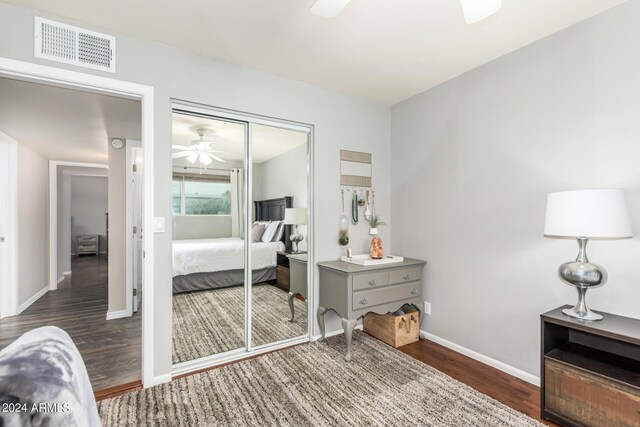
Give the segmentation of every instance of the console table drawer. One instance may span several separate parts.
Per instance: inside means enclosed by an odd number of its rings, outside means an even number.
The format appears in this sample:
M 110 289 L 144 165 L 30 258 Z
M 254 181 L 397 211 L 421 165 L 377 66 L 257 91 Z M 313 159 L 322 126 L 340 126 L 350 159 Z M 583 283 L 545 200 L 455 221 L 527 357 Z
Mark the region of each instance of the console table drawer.
M 353 287 L 354 291 L 368 289 L 383 286 L 389 285 L 389 273 L 385 272 L 384 273 L 366 274 L 368 275 L 353 276 Z
M 421 276 L 422 268 L 418 267 L 413 268 L 408 268 L 399 270 L 391 271 L 390 274 L 390 283 L 402 283 L 416 281 L 421 280 Z
M 393 301 L 396 301 L 416 297 L 420 295 L 421 286 L 421 282 L 414 282 L 405 284 L 387 287 L 381 289 L 377 289 L 364 291 L 354 292 L 353 297 L 352 309 L 357 310 Z

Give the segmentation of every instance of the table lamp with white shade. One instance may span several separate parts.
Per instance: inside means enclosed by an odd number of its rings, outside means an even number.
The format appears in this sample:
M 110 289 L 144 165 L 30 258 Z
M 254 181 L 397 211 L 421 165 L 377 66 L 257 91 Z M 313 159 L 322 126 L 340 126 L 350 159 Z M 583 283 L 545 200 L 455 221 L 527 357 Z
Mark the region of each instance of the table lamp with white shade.
M 565 315 L 584 320 L 602 320 L 602 315 L 593 312 L 587 307 L 585 299 L 586 292 L 589 288 L 604 285 L 608 276 L 606 271 L 603 267 L 589 262 L 586 252 L 586 246 L 589 239 L 624 239 L 632 237 L 632 233 L 623 190 L 584 190 L 557 192 L 548 194 L 547 200 L 544 235 L 551 238 L 576 238 L 579 245 L 579 253 L 576 261 L 563 263 L 559 268 L 558 275 L 563 282 L 576 287 L 579 297 L 577 305 L 573 308 L 562 310 Z
M 294 229 L 290 236 L 290 239 L 293 245 L 293 253 L 299 253 L 298 246 L 299 242 L 303 241 L 304 236 L 298 232 L 297 225 L 303 225 L 307 223 L 307 209 L 303 208 L 286 208 L 284 218 L 284 224 L 289 225 L 293 225 Z

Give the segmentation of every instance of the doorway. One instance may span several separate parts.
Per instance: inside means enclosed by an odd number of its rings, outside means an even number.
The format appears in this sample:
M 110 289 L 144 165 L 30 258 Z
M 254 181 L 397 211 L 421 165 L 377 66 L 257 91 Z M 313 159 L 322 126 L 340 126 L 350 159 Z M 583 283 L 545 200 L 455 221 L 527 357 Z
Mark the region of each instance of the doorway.
M 142 355 L 142 333 L 141 318 L 136 319 L 136 326 L 129 328 L 120 323 L 116 325 L 118 321 L 108 319 L 107 308 L 110 304 L 110 296 L 105 293 L 104 298 L 94 289 L 90 292 L 92 299 L 85 300 L 85 307 L 97 312 L 93 323 L 82 318 L 83 311 L 75 310 L 71 319 L 76 324 L 61 325 L 74 339 L 84 357 L 90 375 L 94 390 L 98 390 L 119 385 L 128 380 L 101 369 L 118 362 L 113 357 L 129 352 L 132 356 L 129 365 L 136 367 L 136 379 L 139 383 L 142 378 L 141 369 L 143 364 Z M 17 332 L 23 326 L 28 329 L 44 324 L 55 324 L 59 320 L 52 317 L 47 318 L 43 316 L 43 312 L 37 310 L 40 302 L 45 302 L 48 297 L 48 307 L 63 307 L 65 293 L 69 293 L 72 289 L 84 287 L 91 288 L 98 283 L 91 283 L 91 280 L 99 279 L 100 274 L 93 274 L 89 270 L 102 267 L 94 265 L 89 266 L 83 265 L 78 270 L 88 272 L 83 280 L 83 274 L 74 274 L 75 268 L 58 268 L 58 258 L 52 265 L 55 269 L 53 275 L 45 273 L 45 277 L 33 283 L 39 283 L 42 288 L 30 298 L 25 299 L 23 295 L 18 295 L 12 309 L 2 311 L 3 317 L 13 311 L 14 316 L 0 320 L 0 347 L 7 345 L 4 341 L 12 339 L 7 332 L 10 328 Z M 33 177 L 33 181 L 43 185 L 38 185 L 38 190 L 33 198 L 39 204 L 47 200 L 48 194 L 41 193 L 42 187 L 47 187 L 47 177 L 55 176 L 58 172 L 52 167 L 52 173 L 46 172 L 42 181 L 42 165 L 52 162 L 63 163 L 73 163 L 76 167 L 78 162 L 68 161 L 76 159 L 69 158 L 48 156 L 47 150 L 37 146 L 35 138 L 26 137 L 24 133 L 16 132 L 16 127 L 10 132 L 20 136 L 20 141 L 13 140 L 13 144 L 18 146 L 18 165 L 23 165 L 17 169 L 23 173 L 26 169 L 27 177 L 18 178 L 18 184 L 28 182 Z M 58 243 L 69 242 L 75 260 L 83 260 L 84 264 L 97 262 L 101 263 L 111 258 L 108 252 L 108 240 L 106 229 L 107 219 L 103 207 L 98 215 L 90 215 L 94 223 L 98 223 L 105 232 L 88 230 L 76 230 L 70 239 L 51 239 L 50 243 L 56 254 L 58 247 Z M 31 85 L 45 91 L 58 91 L 81 92 L 80 96 L 89 97 L 94 100 L 98 97 L 110 97 L 104 93 L 104 89 L 107 85 L 101 85 L 101 93 L 83 91 L 67 88 L 63 84 L 52 86 L 23 81 L 12 78 L 5 78 L 1 76 L 7 64 L 0 60 L 0 79 L 6 82 L 10 80 L 17 85 Z M 108 351 L 102 352 L 102 368 L 95 369 L 97 360 L 91 352 L 95 353 L 105 349 L 99 348 L 100 342 L 104 343 L 110 340 L 122 339 L 121 344 L 127 345 L 129 338 L 138 342 L 125 348 L 114 349 L 110 355 Z M 13 61 L 8 61 L 13 68 L 17 68 L 33 76 L 35 67 L 41 77 L 53 74 L 59 77 L 61 70 L 50 69 L 46 67 L 36 67 L 28 63 L 23 67 Z M 4 296 L 10 294 L 11 288 L 17 289 L 19 293 L 25 290 L 24 281 L 20 276 L 13 283 L 9 283 L 13 280 L 0 280 L 0 290 L 1 300 L 5 301 Z M 28 270 L 19 266 L 20 260 L 30 261 L 36 268 L 31 268 L 40 272 L 43 268 L 47 271 L 48 259 L 35 261 L 35 255 L 40 256 L 39 253 L 34 255 L 34 259 L 30 260 L 25 256 L 19 253 L 17 262 L 13 263 L 9 260 L 9 264 L 13 264 L 14 269 L 20 273 Z M 84 108 L 96 114 L 105 114 L 102 118 L 109 117 L 109 111 L 122 111 L 122 108 L 93 102 L 88 109 L 86 104 Z M 85 169 L 82 173 L 68 173 L 70 181 L 82 179 L 92 181 L 107 181 L 105 176 L 98 177 L 96 171 L 89 171 Z M 132 135 L 138 140 L 142 139 L 140 130 L 142 126 L 140 101 L 135 101 L 121 98 L 123 92 L 119 92 L 119 96 L 110 96 L 115 100 L 121 100 L 131 103 L 136 103 L 139 112 L 137 121 L 138 135 Z M 48 123 L 43 120 L 37 121 L 37 111 L 21 120 L 31 123 L 31 127 L 47 128 Z M 68 72 L 70 80 L 85 80 L 88 85 L 88 81 L 100 81 L 104 84 L 109 79 L 103 79 L 96 77 L 87 77 L 79 73 Z M 48 258 L 49 254 L 46 243 L 47 239 L 46 230 L 43 235 L 38 227 L 37 238 L 40 247 L 45 248 L 45 257 Z M 48 222 L 57 225 L 51 230 L 56 230 L 56 234 L 60 229 L 57 223 L 57 206 L 55 206 L 55 215 L 45 219 L 44 231 Z M 19 210 L 24 203 L 23 192 L 18 190 L 17 203 L 7 203 L 8 206 L 17 206 Z M 91 149 L 87 150 L 86 144 L 76 147 L 78 149 L 69 152 L 81 156 Z M 35 208 L 31 209 L 31 216 L 37 216 L 41 213 L 48 213 L 49 209 L 39 207 Z M 89 340 L 92 336 L 96 338 L 96 343 L 83 351 L 82 346 L 85 341 Z M 148 200 L 143 201 L 141 197 L 138 202 L 140 216 L 144 217 L 141 206 L 148 206 Z M 18 227 L 18 238 L 27 237 L 28 233 L 24 231 L 25 227 Z M 105 148 L 112 140 L 106 133 L 103 143 Z M 78 219 L 76 215 L 71 215 L 69 229 L 74 230 L 73 223 L 74 218 Z M 61 140 L 52 136 L 48 143 L 55 147 L 55 142 Z M 124 217 L 124 205 L 125 199 L 123 195 L 122 224 L 123 231 L 125 222 Z M 64 149 L 58 148 L 56 156 L 67 153 Z M 9 117 L 9 121 L 17 126 L 21 124 L 19 120 L 13 120 Z M 55 184 L 57 189 L 58 179 L 48 180 L 49 184 Z M 0 263 L 5 264 L 7 260 L 7 256 L 1 256 Z M 58 104 L 57 119 L 62 113 L 62 108 Z M 1 249 L 6 255 L 8 245 L 4 244 Z M 146 269 L 149 265 L 141 265 L 137 272 Z M 79 132 L 87 140 L 92 139 L 85 133 Z M 86 185 L 80 184 L 79 188 L 87 189 Z M 30 160 L 24 163 L 19 162 L 25 158 Z M 108 160 L 108 155 L 99 160 Z M 3 122 L 8 116 L 3 114 Z M 63 162 L 54 159 L 64 158 Z M 3 89 L 3 95 L 9 93 Z M 127 181 L 123 175 L 122 182 Z M 124 263 L 120 269 L 125 270 Z M 122 236 L 122 241 L 125 242 L 125 236 Z M 42 222 L 38 217 L 38 225 Z M 124 289 L 121 294 L 124 298 Z M 43 99 L 35 97 L 30 99 Z M 138 157 L 142 159 L 141 152 Z M 21 109 L 14 108 L 17 112 Z M 5 196 L 3 191 L 0 196 Z M 40 125 L 35 127 L 33 123 Z M 57 200 L 51 196 L 51 200 Z M 20 222 L 14 219 L 14 223 Z M 65 273 L 71 273 L 68 277 Z M 3 278 L 7 275 L 2 273 Z M 20 156 L 22 150 L 24 155 Z M 24 215 L 18 219 L 28 216 Z M 122 251 L 124 255 L 124 245 Z M 105 267 L 105 277 L 107 269 Z M 123 273 L 123 283 L 125 277 Z M 143 191 L 138 192 L 142 195 Z M 63 274 L 59 275 L 60 270 Z M 132 85 L 142 89 L 136 85 Z

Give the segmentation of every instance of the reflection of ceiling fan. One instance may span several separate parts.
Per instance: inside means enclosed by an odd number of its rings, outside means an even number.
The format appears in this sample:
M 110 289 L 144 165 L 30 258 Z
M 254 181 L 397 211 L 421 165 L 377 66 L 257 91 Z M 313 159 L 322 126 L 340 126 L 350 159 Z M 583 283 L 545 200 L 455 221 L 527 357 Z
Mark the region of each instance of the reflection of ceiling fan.
M 502 0 L 461 0 L 463 12 L 467 24 L 473 24 L 487 18 L 500 10 L 502 6 Z M 351 1 L 349 0 L 316 0 L 311 8 L 311 12 L 320 16 L 330 18 L 334 17 L 341 12 L 344 7 Z
M 193 140 L 191 146 L 177 145 L 172 145 L 173 150 L 181 150 L 172 155 L 173 159 L 187 158 L 188 161 L 193 164 L 199 160 L 200 163 L 205 166 L 209 165 L 214 160 L 224 163 L 226 161 L 212 153 L 222 152 L 213 150 L 211 146 L 212 142 L 213 141 L 204 139 L 205 129 L 200 128 L 195 131 L 199 135 L 199 140 Z

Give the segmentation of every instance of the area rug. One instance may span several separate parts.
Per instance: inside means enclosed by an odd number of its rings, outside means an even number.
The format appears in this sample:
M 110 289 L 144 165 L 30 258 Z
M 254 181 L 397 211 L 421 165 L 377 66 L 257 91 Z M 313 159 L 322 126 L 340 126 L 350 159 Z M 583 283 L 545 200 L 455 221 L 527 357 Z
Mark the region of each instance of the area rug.
M 538 422 L 480 393 L 433 368 L 402 353 L 357 330 L 354 334 L 353 361 L 344 361 L 345 343 L 342 336 L 331 337 L 325 341 L 301 345 L 179 379 L 169 383 L 99 402 L 99 412 L 104 426 L 136 425 L 208 426 L 485 426 L 542 426 Z
M 244 287 L 236 287 L 179 294 L 173 295 L 173 362 L 178 363 L 244 347 Z M 288 303 L 288 293 L 272 285 L 253 285 L 252 310 L 252 325 L 253 347 L 307 334 L 307 303 L 294 298 L 295 322 L 289 322 L 291 315 Z

